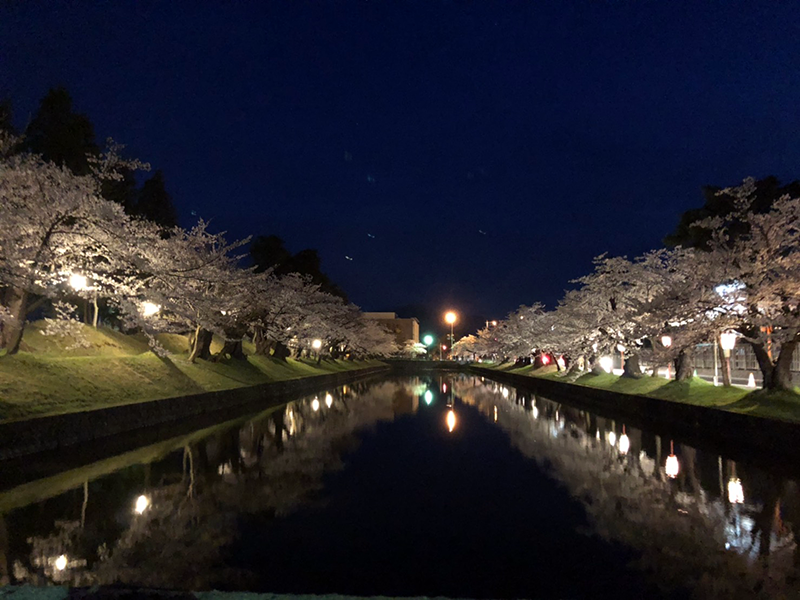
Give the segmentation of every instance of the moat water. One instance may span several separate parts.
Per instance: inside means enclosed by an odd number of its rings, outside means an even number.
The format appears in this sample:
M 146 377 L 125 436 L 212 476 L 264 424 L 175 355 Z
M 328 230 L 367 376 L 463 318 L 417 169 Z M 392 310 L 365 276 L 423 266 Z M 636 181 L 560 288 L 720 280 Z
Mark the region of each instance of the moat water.
M 766 597 L 797 592 L 796 574 L 800 561 L 794 535 L 800 523 L 800 493 L 791 465 L 735 460 L 706 448 L 702 451 L 672 439 L 476 376 L 455 374 L 424 377 L 388 377 L 299 398 L 285 405 L 12 487 L 4 484 L 0 463 L 0 582 L 82 586 L 112 584 L 187 590 L 242 590 L 279 593 L 467 597 Z M 33 457 L 28 468 L 39 473 Z

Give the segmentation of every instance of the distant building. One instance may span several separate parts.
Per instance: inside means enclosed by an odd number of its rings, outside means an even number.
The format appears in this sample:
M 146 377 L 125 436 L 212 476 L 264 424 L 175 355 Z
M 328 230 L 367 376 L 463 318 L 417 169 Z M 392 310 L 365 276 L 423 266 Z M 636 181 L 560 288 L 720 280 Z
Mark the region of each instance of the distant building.
M 397 343 L 402 347 L 408 340 L 413 340 L 414 343 L 419 343 L 419 321 L 415 318 L 398 318 L 396 313 L 392 312 L 364 312 L 364 317 L 376 321 L 382 326 L 395 335 Z

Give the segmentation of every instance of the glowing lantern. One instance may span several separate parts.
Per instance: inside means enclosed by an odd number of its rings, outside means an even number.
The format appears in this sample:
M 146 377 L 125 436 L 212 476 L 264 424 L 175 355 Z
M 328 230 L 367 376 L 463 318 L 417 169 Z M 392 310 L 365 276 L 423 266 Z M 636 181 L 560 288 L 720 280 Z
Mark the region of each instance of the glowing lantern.
M 731 352 L 735 346 L 736 340 L 736 333 L 732 331 L 728 331 L 720 335 L 720 344 L 723 350 L 725 357 L 729 357 Z
M 669 348 L 672 344 L 672 339 L 669 335 L 665 335 L 661 337 L 661 341 L 662 345 L 666 348 Z
M 599 363 L 601 368 L 608 373 L 610 373 L 612 369 L 613 365 L 613 361 L 612 357 L 608 356 L 604 356 L 599 359 Z
M 543 365 L 547 365 L 550 363 L 550 359 L 549 355 L 545 354 L 543 354 L 541 360 L 541 361 Z
M 320 403 L 318 399 L 314 398 L 311 404 L 312 410 L 316 412 L 317 411 L 318 411 L 320 407 Z
M 431 391 L 430 390 L 426 390 L 424 394 L 424 399 L 427 405 L 431 404 L 433 400 L 433 395 Z
M 616 442 L 616 432 L 612 431 L 608 433 L 608 441 L 609 445 L 614 446 L 615 446 Z
M 88 289 L 88 282 L 86 277 L 82 275 L 78 274 L 71 274 L 69 278 L 69 283 L 70 287 L 77 291 L 82 291 Z
M 325 399 L 326 406 L 329 408 L 331 407 L 333 402 L 333 398 L 331 394 L 329 393 L 327 393 Z
M 314 339 L 316 340 L 313 340 L 311 345 L 314 350 L 318 350 L 321 349 L 322 343 L 322 341 L 318 339 Z
M 160 305 L 148 301 L 144 301 L 141 306 L 142 316 L 148 317 L 152 316 L 156 314 L 160 311 L 161 307 Z
M 55 568 L 60 571 L 62 571 L 66 568 L 68 563 L 67 558 L 65 555 L 60 555 L 55 561 Z

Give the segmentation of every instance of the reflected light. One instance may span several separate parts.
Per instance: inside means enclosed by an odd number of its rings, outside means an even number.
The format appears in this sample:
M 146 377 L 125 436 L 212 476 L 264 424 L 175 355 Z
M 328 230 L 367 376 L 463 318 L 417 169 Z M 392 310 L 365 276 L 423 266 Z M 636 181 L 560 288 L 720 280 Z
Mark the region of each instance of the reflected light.
M 624 433 L 620 436 L 619 443 L 619 449 L 622 455 L 626 454 L 629 450 L 630 446 L 629 437 Z
M 608 441 L 609 445 L 614 446 L 616 445 L 616 432 L 612 431 L 608 433 Z
M 538 420 L 539 412 L 538 408 L 534 405 L 532 409 L 533 418 Z
M 329 393 L 327 393 L 325 399 L 326 406 L 329 408 L 331 407 L 333 402 L 333 398 L 331 394 Z
M 728 483 L 728 499 L 731 504 L 740 504 L 744 503 L 744 499 L 743 488 L 740 478 L 731 478 Z
M 608 356 L 604 356 L 599 359 L 599 364 L 602 369 L 608 373 L 610 373 L 612 369 L 613 365 L 613 361 L 612 357 Z
M 63 571 L 67 566 L 67 557 L 64 555 L 60 555 L 55 561 L 55 568 L 60 571 Z
M 147 509 L 150 504 L 149 499 L 144 495 L 140 495 L 137 499 L 135 505 L 135 512 L 138 514 L 142 514 Z
M 424 400 L 428 406 L 429 405 L 431 404 L 433 400 L 433 395 L 431 391 L 432 390 L 426 390 L 424 394 Z
M 673 479 L 676 478 L 679 472 L 679 464 L 677 456 L 671 453 L 666 459 L 665 468 L 666 476 Z
M 507 388 L 503 387 L 501 390 L 502 396 L 506 399 L 508 399 L 509 395 L 509 391 Z
M 315 412 L 319 410 L 320 406 L 319 400 L 316 398 L 314 398 L 311 404 L 312 410 L 315 411 Z
M 497 406 L 494 406 L 494 422 L 497 422 L 498 418 L 498 411 Z
M 447 426 L 450 433 L 455 429 L 456 423 L 456 416 L 454 410 L 450 409 L 447 414 L 446 419 Z
M 442 385 L 442 392 L 445 393 L 447 392 L 447 385 L 448 384 L 444 383 Z

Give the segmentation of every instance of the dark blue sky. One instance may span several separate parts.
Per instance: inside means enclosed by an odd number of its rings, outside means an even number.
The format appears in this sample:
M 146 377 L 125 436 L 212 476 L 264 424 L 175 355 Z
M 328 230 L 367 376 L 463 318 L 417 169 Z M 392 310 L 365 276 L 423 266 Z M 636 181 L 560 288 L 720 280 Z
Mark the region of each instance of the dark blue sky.
M 18 124 L 23 125 L 49 87 L 62 84 L 71 92 L 77 109 L 93 119 L 99 140 L 109 135 L 127 145 L 130 153 L 162 169 L 185 226 L 192 224 L 192 210 L 232 236 L 277 233 L 291 248 L 318 247 L 326 271 L 365 310 L 386 310 L 412 303 L 499 317 L 520 304 L 539 300 L 553 306 L 570 280 L 590 271 L 592 256 L 604 252 L 633 255 L 659 245 L 684 210 L 700 205 L 703 184 L 731 185 L 750 175 L 796 179 L 800 162 L 800 52 L 800 11 L 794 2 L 444 2 L 297 2 L 4 2 L 0 10 L 0 95 L 12 98 Z

